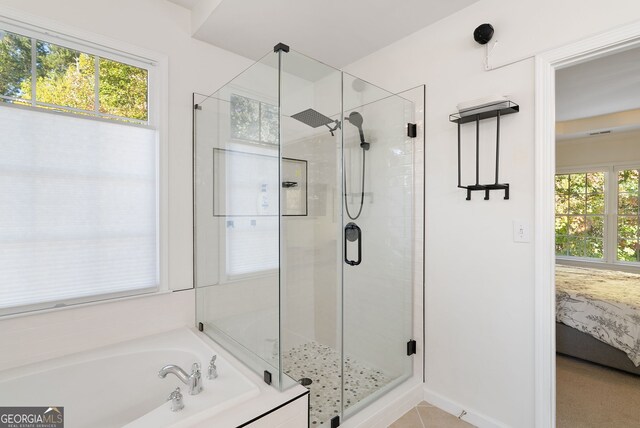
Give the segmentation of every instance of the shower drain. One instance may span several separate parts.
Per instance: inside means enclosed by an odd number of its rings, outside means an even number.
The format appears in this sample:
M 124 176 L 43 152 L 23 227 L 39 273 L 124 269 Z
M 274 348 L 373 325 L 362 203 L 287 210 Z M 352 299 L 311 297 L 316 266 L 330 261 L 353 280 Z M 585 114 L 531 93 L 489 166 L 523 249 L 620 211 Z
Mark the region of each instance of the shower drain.
M 305 378 L 307 377 L 303 378 L 302 378 L 298 381 L 302 386 L 306 386 L 304 387 L 311 385 L 313 381 L 309 378 Z

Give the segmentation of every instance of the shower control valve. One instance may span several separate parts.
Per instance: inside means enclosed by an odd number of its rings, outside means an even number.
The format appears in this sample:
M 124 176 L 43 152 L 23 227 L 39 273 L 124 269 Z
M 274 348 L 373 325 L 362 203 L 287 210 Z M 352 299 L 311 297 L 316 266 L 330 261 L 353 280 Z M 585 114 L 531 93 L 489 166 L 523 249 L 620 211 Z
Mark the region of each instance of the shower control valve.
M 210 362 L 208 369 L 208 373 L 207 376 L 209 380 L 214 379 L 218 377 L 218 375 L 217 368 L 215 364 L 217 357 L 217 355 L 213 355 Z

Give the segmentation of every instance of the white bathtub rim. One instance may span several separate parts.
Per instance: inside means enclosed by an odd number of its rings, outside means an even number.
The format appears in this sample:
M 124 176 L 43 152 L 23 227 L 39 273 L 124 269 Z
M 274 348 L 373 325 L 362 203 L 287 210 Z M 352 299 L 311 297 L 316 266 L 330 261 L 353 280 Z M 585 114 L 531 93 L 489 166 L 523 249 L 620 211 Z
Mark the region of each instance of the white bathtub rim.
M 72 376 L 73 366 L 92 364 L 100 367 L 103 360 L 105 365 L 115 358 L 126 358 L 131 355 L 139 355 L 150 354 L 167 353 L 167 364 L 173 363 L 171 353 L 183 354 L 204 366 L 205 371 L 212 354 L 218 355 L 217 363 L 220 374 L 219 378 L 211 380 L 203 378 L 204 392 L 195 396 L 188 395 L 183 387 L 186 412 L 172 413 L 168 402 L 160 401 L 156 407 L 127 423 L 127 426 L 145 427 L 172 426 L 180 427 L 189 426 L 225 411 L 242 402 L 258 396 L 261 392 L 255 381 L 249 378 L 240 370 L 236 361 L 219 352 L 220 346 L 199 336 L 191 329 L 184 327 L 141 338 L 129 340 L 40 362 L 4 370 L 0 372 L 0 384 L 27 378 L 37 377 L 46 373 L 68 369 Z M 215 388 L 208 391 L 213 382 L 226 382 L 224 389 Z M 224 391 L 233 390 L 236 395 L 229 398 L 224 397 Z M 158 370 L 162 367 L 142 366 L 142 370 Z M 185 371 L 191 367 L 184 367 Z M 126 385 L 125 378 L 122 385 Z M 219 396 L 214 397 L 211 393 Z
M 160 405 L 151 411 L 124 426 L 123 428 L 154 428 L 158 427 L 183 428 L 190 427 L 222 413 L 244 402 L 260 395 L 259 389 L 255 387 L 242 394 L 238 395 L 231 399 L 227 399 L 222 403 L 206 409 L 200 409 L 194 408 L 194 400 L 199 400 L 200 396 L 192 396 L 186 395 L 184 398 L 185 406 L 183 410 L 179 412 L 172 412 L 170 408 L 171 404 L 167 402 Z M 179 419 L 175 421 L 167 421 L 173 417 Z
M 164 340 L 168 337 L 175 336 L 179 334 L 188 335 L 207 348 L 217 355 L 219 349 L 215 349 L 209 344 L 187 327 L 182 327 L 164 332 L 120 342 L 46 360 L 15 367 L 0 370 L 0 382 L 11 380 L 25 376 L 32 375 L 85 363 L 122 356 L 134 353 L 142 353 L 160 349 L 169 351 L 190 352 L 197 356 L 198 352 L 188 348 L 180 347 L 175 344 L 158 346 L 157 342 Z M 227 357 L 223 360 L 237 370 L 236 365 L 230 362 Z M 204 367 L 208 366 L 208 360 L 204 361 L 198 361 Z M 185 366 L 185 370 L 191 369 Z M 150 349 L 150 345 L 155 347 Z
M 75 365 L 141 352 L 151 352 L 159 349 L 193 353 L 196 357 L 201 354 L 203 358 L 215 353 L 223 366 L 236 373 L 251 386 L 250 390 L 225 402 L 209 411 L 204 410 L 192 415 L 185 415 L 184 419 L 176 420 L 170 427 L 182 428 L 200 424 L 213 417 L 226 421 L 235 421 L 228 426 L 236 426 L 268 412 L 273 408 L 291 399 L 304 395 L 308 390 L 298 384 L 282 392 L 265 383 L 260 376 L 242 363 L 208 336 L 190 327 L 185 326 L 180 328 L 132 339 L 42 361 L 5 369 L 0 371 L 0 382 L 14 380 L 21 377 L 34 375 Z M 132 426 L 146 426 L 143 423 L 146 416 L 154 412 L 166 412 L 171 416 L 170 403 L 165 402 L 139 418 L 128 423 Z M 182 338 L 181 342 L 198 343 L 197 349 L 181 346 L 177 343 L 167 346 L 166 341 L 174 337 Z M 185 394 L 185 406 L 194 397 Z M 209 360 L 199 361 L 205 370 Z M 238 405 L 237 411 L 230 411 Z

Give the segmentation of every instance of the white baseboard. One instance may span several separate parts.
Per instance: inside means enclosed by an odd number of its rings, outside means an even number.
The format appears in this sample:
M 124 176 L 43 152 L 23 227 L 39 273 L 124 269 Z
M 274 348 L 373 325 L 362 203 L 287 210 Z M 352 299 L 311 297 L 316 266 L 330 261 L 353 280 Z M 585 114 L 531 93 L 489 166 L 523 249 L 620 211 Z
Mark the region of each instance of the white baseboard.
M 386 428 L 395 421 L 423 400 L 424 395 L 422 379 L 411 379 L 404 384 L 397 387 L 367 407 L 343 422 L 340 426 L 346 428 Z
M 460 419 L 480 428 L 508 428 L 507 426 L 475 411 L 459 404 L 450 399 L 432 391 L 424 385 L 424 400 L 438 408 L 457 417 L 462 413 L 466 412 Z

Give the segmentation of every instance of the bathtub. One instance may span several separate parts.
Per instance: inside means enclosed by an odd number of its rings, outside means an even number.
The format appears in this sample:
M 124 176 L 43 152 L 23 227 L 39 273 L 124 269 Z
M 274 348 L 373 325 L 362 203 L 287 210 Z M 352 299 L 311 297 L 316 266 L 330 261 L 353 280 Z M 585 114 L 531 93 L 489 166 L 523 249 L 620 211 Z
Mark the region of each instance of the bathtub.
M 260 388 L 217 352 L 212 343 L 200 338 L 198 334 L 186 328 L 52 360 L 0 372 L 0 406 L 64 406 L 66 428 L 87 427 L 97 428 L 118 427 L 138 428 L 183 427 L 197 425 L 230 409 L 260 394 Z M 194 396 L 188 394 L 188 388 L 172 374 L 161 380 L 157 374 L 159 369 L 167 364 L 176 364 L 189 372 L 193 362 L 201 363 L 203 374 L 203 392 Z M 176 387 L 180 387 L 184 397 L 184 410 L 172 413 L 167 398 Z M 206 371 L 212 354 L 217 354 L 218 378 L 212 380 L 206 379 Z

